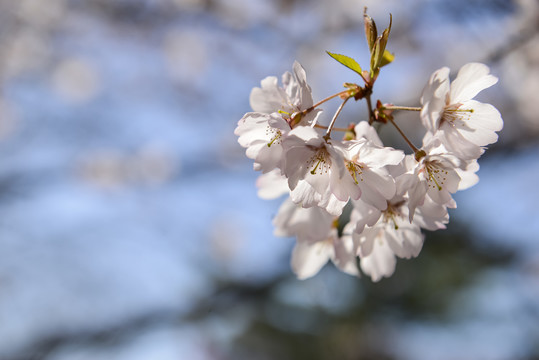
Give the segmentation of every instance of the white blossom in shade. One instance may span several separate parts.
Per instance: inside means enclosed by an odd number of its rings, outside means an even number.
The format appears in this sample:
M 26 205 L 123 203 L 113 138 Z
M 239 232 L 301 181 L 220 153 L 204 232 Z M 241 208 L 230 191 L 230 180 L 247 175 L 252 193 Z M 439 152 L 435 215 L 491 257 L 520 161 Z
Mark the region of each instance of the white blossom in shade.
M 252 112 L 244 115 L 244 117 L 239 121 L 234 133 L 239 136 L 238 141 L 241 146 L 245 148 L 247 157 L 254 160 L 254 170 L 265 173 L 281 167 L 283 156 L 283 151 L 281 143 L 284 135 L 290 130 L 289 123 L 278 114 L 268 114 Z
M 396 203 L 390 203 L 383 212 L 377 223 L 372 226 L 366 226 L 360 234 L 353 232 L 354 241 L 358 244 L 358 254 L 360 258 L 360 266 L 363 272 L 370 276 L 373 281 L 378 281 L 383 277 L 388 277 L 392 275 L 395 269 L 396 261 L 396 257 L 405 258 L 415 257 L 420 253 L 423 243 L 423 237 L 419 224 L 409 222 L 407 213 L 408 209 L 404 201 Z
M 274 224 L 276 228 L 275 234 L 281 236 L 296 236 L 296 244 L 292 252 L 291 265 L 294 272 L 300 280 L 315 276 L 323 266 L 330 260 L 342 271 L 351 275 L 359 275 L 356 260 L 356 253 L 351 236 L 341 238 L 338 236 L 337 225 L 337 218 L 319 207 L 303 208 L 295 204 L 289 198 L 283 204 L 274 220 Z
M 387 208 L 379 213 L 378 219 L 374 225 L 363 226 L 362 221 L 365 217 L 364 208 L 355 207 L 351 216 L 351 224 L 355 224 L 352 234 L 360 260 L 360 268 L 375 281 L 379 281 L 383 277 L 388 277 L 392 275 L 395 269 L 397 257 L 407 259 L 418 256 L 422 248 L 424 237 L 421 232 L 421 228 L 432 230 L 443 229 L 449 220 L 446 206 L 435 203 L 430 198 L 426 198 L 423 205 L 418 207 L 413 222 L 409 221 L 408 207 L 405 197 L 399 194 L 389 202 Z M 371 210 L 377 212 L 375 208 L 371 206 Z
M 478 63 L 468 63 L 461 68 L 455 80 L 451 84 L 449 78 L 449 70 L 446 66 L 433 73 L 423 92 L 421 99 L 422 108 L 421 113 L 421 119 L 423 124 L 430 133 L 439 135 L 447 149 L 464 159 L 471 159 L 478 158 L 483 152 L 482 147 L 497 141 L 498 135 L 495 133 L 503 128 L 503 121 L 499 112 L 494 106 L 482 103 L 472 99 L 481 91 L 495 84 L 499 80 L 489 73 L 489 69 L 486 65 Z
M 276 169 L 259 176 L 256 181 L 256 185 L 258 189 L 257 193 L 259 197 L 266 200 L 275 199 L 289 193 L 289 190 L 287 180 L 281 173 L 280 169 Z
M 451 195 L 458 190 L 461 179 L 456 168 L 462 168 L 466 164 L 453 154 L 448 152 L 440 142 L 438 138 L 433 138 L 421 150 L 423 153 L 419 160 L 417 155 L 407 155 L 403 161 L 408 170 L 405 174 L 401 175 L 397 180 L 403 188 L 408 190 L 409 219 L 411 223 L 414 216 L 417 206 L 423 205 L 426 196 L 430 197 L 435 203 L 451 207 L 457 207 Z
M 363 138 L 359 140 L 345 141 L 342 146 L 336 149 L 342 151 L 345 164 L 350 176 L 344 176 L 333 181 L 336 185 L 332 191 L 339 200 L 347 200 L 350 198 L 356 200 L 360 198 L 365 202 L 374 206 L 382 210 L 386 208 L 387 204 L 387 200 L 391 199 L 395 194 L 396 188 L 394 179 L 388 172 L 386 168 L 389 165 L 396 165 L 400 163 L 405 155 L 401 150 L 396 150 L 392 148 L 379 146 Z
M 261 81 L 261 88 L 253 88 L 250 97 L 250 104 L 253 111 L 266 114 L 277 113 L 290 124 L 292 128 L 298 125 L 314 125 L 321 111 L 320 109 L 313 109 L 304 114 L 300 112 L 309 109 L 313 106 L 312 91 L 306 80 L 306 74 L 304 69 L 296 60 L 293 65 L 293 73 L 285 72 L 282 77 L 282 86 L 279 86 L 277 77 L 271 76 L 267 77 Z
M 306 182 L 311 186 L 305 186 L 293 196 L 298 203 L 310 202 L 320 199 L 330 201 L 330 195 L 333 194 L 344 203 L 349 199 L 341 199 L 336 193 L 336 187 L 340 186 L 339 180 L 345 176 L 349 176 L 348 172 L 345 168 L 342 152 L 337 150 L 333 144 L 332 140 L 327 140 L 317 132 L 314 128 L 306 127 L 298 127 L 290 131 L 283 143 L 283 147 L 285 152 L 284 159 L 283 173 L 288 179 L 288 184 L 293 193 L 302 180 Z M 339 146 L 339 142 L 335 142 Z M 319 198 L 316 194 L 320 194 Z
M 435 203 L 432 199 L 426 197 L 423 204 L 417 208 L 413 223 L 409 219 L 409 211 L 405 188 L 400 188 L 401 183 L 397 182 L 397 193 L 392 199 L 388 201 L 386 209 L 382 211 L 371 205 L 367 204 L 361 200 L 353 202 L 354 208 L 351 214 L 350 223 L 344 228 L 344 233 L 352 233 L 352 237 L 359 256 L 361 269 L 376 282 L 382 278 L 391 276 L 395 270 L 396 258 L 410 258 L 415 257 L 420 253 L 424 238 L 421 232 L 421 228 L 432 230 L 444 229 L 449 220 L 446 206 Z

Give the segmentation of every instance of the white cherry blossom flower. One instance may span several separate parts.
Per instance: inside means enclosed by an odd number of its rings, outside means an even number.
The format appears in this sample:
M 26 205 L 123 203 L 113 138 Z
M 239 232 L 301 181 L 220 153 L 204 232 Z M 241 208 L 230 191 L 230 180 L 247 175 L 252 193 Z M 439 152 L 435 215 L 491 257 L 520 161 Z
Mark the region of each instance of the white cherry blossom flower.
M 411 222 L 414 216 L 416 207 L 423 204 L 426 196 L 430 197 L 435 203 L 451 207 L 457 207 L 451 195 L 458 190 L 461 179 L 457 171 L 458 168 L 463 168 L 466 164 L 453 154 L 448 153 L 438 138 L 432 138 L 421 150 L 421 156 L 415 155 L 406 155 L 404 163 L 408 170 L 405 174 L 401 175 L 397 180 L 404 188 L 408 189 L 408 194 L 409 216 Z
M 356 200 L 360 198 L 365 202 L 370 204 L 382 210 L 386 208 L 387 200 L 391 199 L 395 194 L 396 189 L 394 179 L 388 172 L 386 168 L 389 165 L 396 165 L 400 163 L 404 157 L 404 152 L 392 148 L 379 146 L 363 138 L 359 140 L 345 141 L 342 146 L 338 148 L 343 154 L 346 168 L 351 176 L 344 176 L 333 181 L 338 185 L 334 186 L 333 192 L 338 199 L 347 201 L 350 198 Z
M 290 129 L 289 124 L 279 116 L 274 114 L 267 114 L 250 112 L 246 114 L 238 123 L 235 133 L 239 137 L 238 141 L 241 146 L 245 148 L 247 157 L 254 160 L 254 170 L 265 173 L 281 167 L 283 156 L 283 150 L 281 144 L 283 137 Z
M 349 199 L 341 199 L 335 192 L 340 184 L 339 180 L 349 175 L 345 168 L 344 160 L 341 152 L 336 149 L 332 140 L 326 139 L 313 128 L 307 127 L 298 127 L 290 131 L 286 139 L 283 140 L 284 158 L 283 174 L 288 178 L 288 183 L 290 188 L 293 193 L 299 184 L 302 188 L 294 194 L 295 200 L 299 203 L 307 202 L 311 203 L 324 200 L 329 202 L 333 194 L 344 203 Z M 302 181 L 307 182 L 310 186 L 300 183 Z M 338 147 L 340 142 L 335 142 Z
M 281 166 L 283 152 L 281 144 L 282 140 L 291 129 L 297 126 L 314 125 L 321 111 L 320 109 L 312 109 L 313 104 L 311 89 L 306 82 L 305 70 L 295 61 L 293 74 L 288 72 L 283 75 L 283 86 L 279 86 L 276 77 L 268 77 L 261 81 L 261 88 L 254 88 L 251 93 L 250 102 L 254 112 L 246 113 L 239 122 L 234 132 L 239 137 L 238 141 L 242 147 L 246 148 L 246 156 L 254 160 L 254 170 L 266 173 Z
M 388 277 L 392 275 L 395 269 L 397 257 L 404 258 L 416 257 L 419 253 L 423 244 L 423 235 L 418 224 L 408 222 L 407 209 L 403 201 L 395 203 L 389 203 L 386 210 L 382 211 L 378 221 L 372 226 L 366 226 L 359 234 L 356 230 L 352 234 L 354 241 L 357 245 L 357 253 L 360 258 L 360 266 L 363 272 L 371 277 L 374 282 L 378 281 L 383 277 Z M 350 220 L 356 220 L 358 216 L 357 212 Z
M 446 66 L 434 72 L 423 92 L 421 99 L 422 108 L 421 113 L 421 119 L 428 132 L 440 135 L 447 149 L 464 159 L 471 159 L 478 158 L 482 153 L 482 147 L 497 141 L 498 135 L 495 133 L 503 128 L 503 121 L 499 112 L 494 106 L 482 103 L 472 99 L 481 91 L 495 84 L 499 80 L 489 73 L 489 69 L 486 65 L 478 63 L 468 63 L 461 68 L 455 80 L 451 84 L 449 78 L 449 70 Z
M 304 126 L 309 125 L 313 125 L 321 111 L 320 109 L 313 109 L 302 115 L 303 111 L 309 109 L 313 106 L 312 91 L 306 80 L 306 74 L 304 69 L 296 60 L 293 65 L 293 73 L 287 72 L 282 75 L 282 86 L 279 86 L 277 78 L 273 76 L 267 77 L 261 81 L 261 88 L 253 88 L 250 97 L 250 104 L 252 109 L 256 112 L 269 114 L 277 112 L 289 123 L 291 128 L 300 125 Z
M 330 260 L 342 271 L 351 275 L 360 276 L 356 263 L 356 253 L 351 237 L 339 237 L 337 232 L 338 218 L 317 207 L 313 207 L 306 209 L 295 204 L 288 198 L 283 204 L 274 220 L 276 228 L 276 235 L 283 236 L 297 236 L 296 244 L 292 252 L 291 265 L 294 272 L 300 280 L 315 276 L 323 266 Z
M 343 232 L 353 230 L 352 237 L 357 248 L 357 253 L 360 258 L 360 266 L 363 272 L 369 275 L 374 282 L 378 281 L 383 277 L 388 277 L 392 275 L 395 269 L 397 257 L 406 259 L 418 256 L 422 247 L 424 237 L 421 232 L 421 228 L 432 230 L 444 229 L 449 219 L 446 207 L 426 198 L 424 204 L 417 209 L 417 213 L 412 223 L 409 219 L 407 200 L 403 195 L 404 191 L 400 191 L 388 204 L 384 211 L 380 211 L 374 207 L 361 202 L 355 202 L 350 222 Z

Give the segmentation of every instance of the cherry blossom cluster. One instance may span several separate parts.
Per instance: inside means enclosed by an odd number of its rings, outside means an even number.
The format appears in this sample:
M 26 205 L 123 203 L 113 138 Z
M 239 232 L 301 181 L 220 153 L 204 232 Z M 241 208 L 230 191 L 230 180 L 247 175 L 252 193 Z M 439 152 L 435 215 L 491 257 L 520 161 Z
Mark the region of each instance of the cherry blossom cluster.
M 413 258 L 420 253 L 424 239 L 421 229 L 432 231 L 445 228 L 449 220 L 448 208 L 455 208 L 454 193 L 477 183 L 478 158 L 484 153 L 486 146 L 497 141 L 497 132 L 502 129 L 503 121 L 496 107 L 472 99 L 482 90 L 495 84 L 497 80 L 483 63 L 470 63 L 463 66 L 454 80 L 450 82 L 450 71 L 446 66 L 434 72 L 423 90 L 418 108 L 401 107 L 377 102 L 373 109 L 371 100 L 372 88 L 381 67 L 393 60 L 393 56 L 385 50 L 390 27 L 379 37 L 372 19 L 365 15 L 367 40 L 371 49 L 371 69 L 364 72 L 354 60 L 343 55 L 328 53 L 335 59 L 358 73 L 364 81 L 364 86 L 346 82 L 345 90 L 314 104 L 304 68 L 296 61 L 293 69 L 282 76 L 281 83 L 273 76 L 263 79 L 260 87 L 255 87 L 250 94 L 250 104 L 253 110 L 242 117 L 235 130 L 240 145 L 245 148 L 247 157 L 254 160 L 254 170 L 262 172 L 257 181 L 259 196 L 264 199 L 272 199 L 287 195 L 273 221 L 276 235 L 297 238 L 290 265 L 299 279 L 312 277 L 330 260 L 342 271 L 359 277 L 360 270 L 374 281 L 393 275 L 398 258 Z M 397 110 L 416 110 L 426 132 L 421 147 L 414 146 L 397 125 L 393 114 Z M 335 121 L 349 99 L 366 100 L 369 118 L 344 129 L 334 128 Z M 374 124 L 393 124 L 411 147 L 411 153 L 385 146 L 378 135 Z M 319 124 L 322 113 L 321 105 L 334 97 L 344 100 L 327 127 Z

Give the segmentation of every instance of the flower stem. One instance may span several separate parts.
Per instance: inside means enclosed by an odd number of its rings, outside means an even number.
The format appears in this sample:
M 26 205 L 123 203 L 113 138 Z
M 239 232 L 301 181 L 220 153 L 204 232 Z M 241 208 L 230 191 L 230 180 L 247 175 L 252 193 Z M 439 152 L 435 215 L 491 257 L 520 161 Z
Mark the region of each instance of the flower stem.
M 420 107 L 414 107 L 400 106 L 388 105 L 384 105 L 384 109 L 391 110 L 397 110 L 416 111 L 421 111 L 422 108 Z
M 310 111 L 324 103 L 336 97 L 344 95 L 349 95 L 350 91 L 350 89 L 347 89 L 332 95 L 326 98 L 321 100 L 309 108 L 304 111 L 309 112 L 311 112 Z
M 324 139 L 326 139 L 326 142 L 330 137 L 330 135 L 335 122 L 338 116 L 342 110 L 344 106 L 350 97 L 346 97 L 337 110 L 330 123 L 327 129 L 326 136 L 325 134 Z
M 375 120 L 375 116 L 372 107 L 371 95 L 369 94 L 365 96 L 367 103 L 369 114 L 369 124 L 372 125 Z
M 415 153 L 419 152 L 418 151 L 418 150 L 411 142 L 406 136 L 404 133 L 394 121 L 391 117 L 389 117 L 389 121 L 394 125 L 397 130 L 401 135 L 414 152 Z
M 342 128 L 334 127 L 333 126 L 332 131 L 336 131 L 345 132 L 351 130 L 347 128 Z M 314 127 L 317 128 L 324 129 L 328 129 L 328 127 L 323 125 L 315 124 Z

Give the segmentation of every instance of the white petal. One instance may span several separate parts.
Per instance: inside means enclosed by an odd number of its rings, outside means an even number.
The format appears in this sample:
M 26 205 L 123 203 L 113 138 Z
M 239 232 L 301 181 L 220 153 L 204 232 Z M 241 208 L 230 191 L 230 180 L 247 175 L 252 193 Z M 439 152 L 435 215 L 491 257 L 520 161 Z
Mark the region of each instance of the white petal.
M 355 223 L 355 230 L 354 230 L 357 234 L 361 234 L 365 227 L 366 226 L 373 226 L 377 223 L 381 216 L 381 210 L 361 200 L 357 201 L 352 201 L 354 208 L 351 215 L 351 222 L 354 221 Z
M 278 81 L 276 77 L 270 76 L 262 80 L 261 83 L 262 88 L 253 88 L 250 95 L 250 105 L 254 112 L 269 113 L 267 114 L 280 110 L 286 102 L 286 95 L 283 89 L 278 86 Z
M 423 205 L 417 208 L 417 211 L 414 217 L 414 224 L 418 225 L 422 228 L 433 231 L 446 228 L 444 224 L 448 223 L 449 219 L 447 208 L 443 205 L 438 204 L 433 201 L 427 196 Z
M 456 125 L 461 134 L 469 141 L 479 146 L 484 146 L 496 142 L 498 138 L 496 131 L 500 131 L 503 127 L 503 121 L 499 112 L 493 105 L 481 103 L 473 100 L 470 100 L 463 104 L 463 108 L 475 110 L 464 123 L 459 122 Z
M 308 85 L 306 79 L 306 74 L 304 68 L 298 63 L 300 62 L 294 61 L 293 68 L 294 74 L 299 86 L 299 99 L 300 103 L 298 104 L 301 110 L 307 109 L 313 105 L 312 95 L 311 93 L 311 89 Z
M 339 239 L 334 239 L 334 256 L 331 261 L 342 271 L 348 274 L 355 276 L 359 276 L 359 270 L 357 264 L 356 255 L 352 238 L 352 236 L 344 236 Z
M 393 252 L 390 248 L 387 243 L 382 237 L 379 237 L 374 240 L 374 247 L 371 254 L 365 257 L 360 257 L 360 265 L 363 272 L 370 276 L 373 282 L 377 282 L 383 277 L 390 277 L 394 272 L 396 264 L 396 258 Z
M 361 121 L 355 126 L 354 131 L 358 140 L 363 138 L 368 140 L 378 146 L 382 147 L 383 144 L 375 128 L 370 125 L 367 121 Z
M 275 199 L 289 192 L 287 181 L 285 177 L 281 175 L 281 171 L 277 169 L 270 172 L 263 174 L 258 177 L 256 181 L 256 185 L 258 189 L 258 196 L 263 199 Z
M 411 224 L 401 219 L 397 219 L 398 227 L 396 230 L 393 226 L 395 225 L 388 224 L 386 231 L 386 239 L 389 246 L 395 254 L 397 256 L 401 258 L 409 258 L 418 256 L 422 248 L 424 237 L 419 227 L 415 224 Z
M 329 213 L 332 215 L 336 216 L 340 216 L 342 213 L 343 209 L 346 205 L 348 201 L 342 201 L 337 198 L 332 194 L 327 195 L 329 196 L 323 198 L 319 203 L 318 206 L 324 209 Z
M 382 196 L 385 200 L 389 200 L 395 195 L 396 191 L 396 187 L 395 180 L 391 176 L 387 175 L 380 175 L 378 171 L 375 171 L 368 168 L 365 168 L 362 175 L 365 183 L 372 188 L 376 189 Z M 382 211 L 385 207 L 381 209 Z
M 409 212 L 409 221 L 412 222 L 415 212 L 416 207 L 422 205 L 424 202 L 428 187 L 427 183 L 424 181 L 418 181 L 408 190 L 409 198 L 408 202 Z
M 422 109 L 420 114 L 421 120 L 425 128 L 431 133 L 435 133 L 439 126 L 439 121 L 443 110 L 446 104 L 446 98 L 450 91 L 449 76 L 449 68 L 443 67 L 432 74 L 427 85 L 424 89 L 421 98 Z
M 379 168 L 384 167 L 388 165 L 397 165 L 401 162 L 405 155 L 403 151 L 394 149 L 389 147 L 378 148 L 373 146 L 369 143 L 366 143 L 361 149 L 359 161 L 367 165 L 372 168 Z
M 316 206 L 320 203 L 322 197 L 321 194 L 317 193 L 313 187 L 307 182 L 303 180 L 300 180 L 295 188 L 290 192 L 290 196 L 293 202 L 301 205 L 305 208 Z
M 465 170 L 459 169 L 457 168 L 456 170 L 461 180 L 459 183 L 458 190 L 464 190 L 469 188 L 476 184 L 479 180 L 479 176 L 475 173 L 479 170 L 479 165 L 477 161 L 472 161 L 466 168 Z
M 443 144 L 447 149 L 449 151 L 454 153 L 454 154 L 462 159 L 467 160 L 476 159 L 480 157 L 483 151 L 481 147 L 467 140 L 457 128 L 446 122 L 444 122 L 439 130 L 437 134 L 442 140 Z
M 335 195 L 335 197 L 342 201 L 347 201 L 351 198 L 356 200 L 360 198 L 361 194 L 361 189 L 355 182 L 351 174 L 347 172 L 341 179 L 337 171 L 331 171 L 330 178 L 330 187 L 331 193 Z
M 321 241 L 312 243 L 305 241 L 297 241 L 292 253 L 291 265 L 292 269 L 299 279 L 305 279 L 316 275 L 319 271 L 328 261 L 333 254 L 334 251 L 331 243 L 327 241 Z
M 468 63 L 460 69 L 456 78 L 451 85 L 451 92 L 450 96 L 452 104 L 462 103 L 463 102 L 471 99 L 476 96 L 479 92 L 497 83 L 498 79 L 494 76 L 489 74 L 489 67 L 480 63 Z

